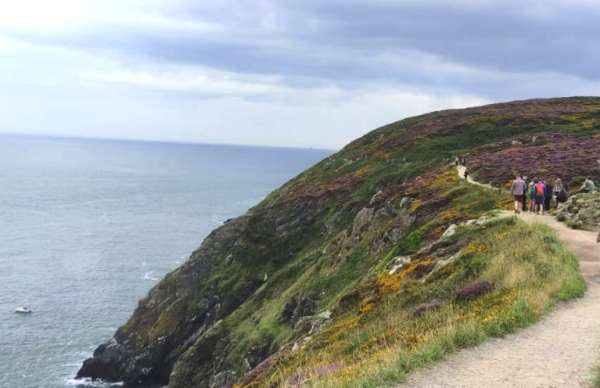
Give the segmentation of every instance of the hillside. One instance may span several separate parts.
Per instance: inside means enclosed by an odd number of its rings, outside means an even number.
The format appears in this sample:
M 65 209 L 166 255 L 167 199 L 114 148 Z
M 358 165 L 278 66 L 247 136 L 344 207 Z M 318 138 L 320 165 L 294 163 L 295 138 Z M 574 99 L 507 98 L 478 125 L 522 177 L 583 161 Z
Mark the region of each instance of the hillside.
M 472 174 L 481 181 L 505 184 L 516 171 L 530 176 L 540 174 L 576 184 L 582 174 L 600 180 L 597 164 L 600 135 L 600 98 L 566 98 L 525 101 L 438 112 L 409 118 L 375 130 L 288 182 L 243 216 L 229 221 L 211 233 L 183 266 L 169 274 L 142 299 L 131 318 L 83 364 L 78 376 L 125 382 L 130 385 L 145 383 L 167 384 L 171 387 L 223 387 L 233 383 L 254 386 L 317 384 L 325 386 L 374 385 L 401 379 L 407 371 L 436 359 L 443 354 L 525 326 L 547 312 L 556 300 L 580 296 L 585 288 L 572 255 L 566 252 L 547 228 L 527 225 L 513 218 L 493 218 L 493 210 L 505 207 L 511 199 L 504 193 L 477 188 L 460 180 L 450 163 L 456 155 L 465 156 Z

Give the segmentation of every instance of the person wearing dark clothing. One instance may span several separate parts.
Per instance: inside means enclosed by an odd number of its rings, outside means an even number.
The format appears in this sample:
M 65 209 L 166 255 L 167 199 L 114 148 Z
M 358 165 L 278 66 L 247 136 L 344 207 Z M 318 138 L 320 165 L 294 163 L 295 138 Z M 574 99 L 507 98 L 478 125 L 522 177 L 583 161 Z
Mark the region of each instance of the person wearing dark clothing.
M 526 212 L 529 209 L 527 209 L 528 189 L 529 185 L 529 181 L 528 177 L 524 176 L 523 175 L 522 179 L 525 183 L 525 188 L 522 199 L 522 205 L 521 207 L 522 211 Z
M 552 185 L 548 182 L 544 181 L 545 188 L 544 193 L 544 209 L 545 211 L 549 211 L 551 206 L 551 202 L 553 195 L 553 189 Z
M 564 203 L 566 202 L 568 198 L 568 194 L 566 189 L 564 188 L 558 192 L 556 196 L 557 208 L 558 206 L 558 204 Z
M 529 207 L 529 212 L 534 213 L 535 213 L 535 185 L 537 182 L 534 178 L 534 180 L 529 182 L 528 187 Z

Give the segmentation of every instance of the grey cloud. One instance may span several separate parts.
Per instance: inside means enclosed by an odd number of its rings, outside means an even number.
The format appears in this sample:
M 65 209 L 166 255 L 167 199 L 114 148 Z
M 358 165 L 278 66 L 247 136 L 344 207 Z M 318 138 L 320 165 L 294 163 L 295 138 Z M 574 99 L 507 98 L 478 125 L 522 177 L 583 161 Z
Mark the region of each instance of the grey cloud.
M 211 17 L 217 17 L 232 33 L 245 32 L 256 40 L 243 43 L 245 50 L 233 51 L 233 55 L 222 62 L 226 65 L 235 66 L 246 58 L 255 65 L 252 70 L 272 71 L 271 65 L 296 74 L 313 75 L 335 73 L 350 62 L 352 55 L 361 56 L 399 52 L 409 49 L 437 55 L 444 60 L 475 67 L 481 67 L 506 72 L 536 72 L 547 71 L 570 74 L 597 80 L 600 75 L 600 56 L 594 48 L 600 33 L 600 6 L 589 2 L 546 1 L 522 2 L 517 1 L 489 2 L 456 1 L 452 2 L 426 1 L 323 1 L 307 0 L 300 2 L 268 2 L 269 6 L 260 8 L 239 7 L 246 18 L 238 15 L 229 19 L 226 15 L 215 16 L 215 11 L 196 10 L 193 14 L 196 18 Z M 261 45 L 261 39 L 272 38 L 271 33 L 277 33 L 285 39 L 290 46 L 311 47 L 318 55 L 309 55 L 303 60 L 287 53 L 285 47 L 269 48 Z M 259 12 L 267 9 L 276 27 L 273 31 L 255 21 L 261 20 Z M 321 55 L 327 53 L 331 55 L 321 62 Z
M 70 29 L 0 27 L 0 54 L 9 59 L 0 61 L 0 100 L 13 107 L 0 113 L 0 126 L 30 132 L 51 125 L 67 134 L 88 131 L 105 136 L 276 144 L 340 146 L 370 128 L 408 115 L 451 106 L 456 107 L 496 100 L 578 94 L 600 94 L 600 54 L 594 49 L 600 32 L 600 4 L 553 0 L 522 3 L 515 1 L 353 0 L 251 1 L 143 0 L 147 18 L 119 9 L 109 9 L 106 14 L 91 18 Z M 33 46 L 1 52 L 2 35 L 29 42 Z M 187 88 L 186 82 L 193 82 L 194 70 L 213 84 Z M 332 133 L 324 144 L 322 127 Z M 281 135 L 293 129 L 293 141 Z
M 530 73 L 551 72 L 593 80 L 600 80 L 600 53 L 595 48 L 600 31 L 600 8 L 591 4 L 575 6 L 572 2 L 554 1 L 523 3 L 515 1 L 500 2 L 378 1 L 335 0 L 329 1 L 304 0 L 300 1 L 226 1 L 211 5 L 181 0 L 163 11 L 175 21 L 169 28 L 132 23 L 112 23 L 95 26 L 76 35 L 43 36 L 12 32 L 22 38 L 84 49 L 106 49 L 126 61 L 156 61 L 170 63 L 199 64 L 238 73 L 277 74 L 289 79 L 301 77 L 343 84 L 346 88 L 359 83 L 388 82 L 437 88 L 468 88 L 475 92 L 484 92 L 498 81 L 469 75 L 435 73 L 435 68 L 420 72 L 418 59 L 411 65 L 411 53 L 429 54 L 441 63 L 447 62 L 496 73 Z M 189 23 L 198 22 L 216 23 L 222 30 L 214 34 L 176 26 L 178 20 Z M 392 55 L 407 59 L 401 63 L 372 60 L 379 55 Z

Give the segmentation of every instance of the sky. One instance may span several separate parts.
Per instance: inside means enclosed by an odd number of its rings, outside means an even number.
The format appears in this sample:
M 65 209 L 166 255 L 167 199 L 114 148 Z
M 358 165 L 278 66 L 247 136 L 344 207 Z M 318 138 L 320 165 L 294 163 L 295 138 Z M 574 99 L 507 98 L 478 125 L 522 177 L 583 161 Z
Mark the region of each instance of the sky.
M 600 2 L 588 0 L 498 1 L 476 0 L 321 0 L 208 0 L 0 0 L 0 133 L 44 134 L 66 136 L 258 145 L 310 147 L 336 149 L 377 127 L 405 117 L 437 110 L 525 98 L 600 94 Z

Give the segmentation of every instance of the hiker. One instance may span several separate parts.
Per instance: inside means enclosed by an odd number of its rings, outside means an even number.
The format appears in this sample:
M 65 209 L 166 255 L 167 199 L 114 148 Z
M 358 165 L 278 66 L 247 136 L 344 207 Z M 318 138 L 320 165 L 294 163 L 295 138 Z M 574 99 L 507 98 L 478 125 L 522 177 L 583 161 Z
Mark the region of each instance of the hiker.
M 464 179 L 468 181 L 469 172 L 467 168 L 465 168 L 464 173 Z
M 535 185 L 537 182 L 535 178 L 529 183 L 528 187 L 529 205 L 529 212 L 534 213 L 535 211 Z
M 556 178 L 553 185 L 554 193 L 557 193 L 564 189 L 564 186 L 561 179 L 560 178 Z
M 522 176 L 522 180 L 523 180 L 525 184 L 524 189 L 522 200 L 522 204 L 521 208 L 523 212 L 526 212 L 528 210 L 527 207 L 527 197 L 529 184 L 529 180 L 527 176 Z
M 568 199 L 568 193 L 566 189 L 562 189 L 557 195 L 556 197 L 557 207 L 561 204 L 566 202 Z
M 561 191 L 564 190 L 564 187 L 561 179 L 560 178 L 556 178 L 554 181 L 553 186 L 553 197 L 555 200 L 556 205 L 558 208 L 559 200 L 558 202 L 558 197 Z
M 523 197 L 527 189 L 526 183 L 521 177 L 517 175 L 515 179 L 512 183 L 512 193 L 514 197 L 514 210 L 515 214 L 521 213 L 523 202 Z
M 535 214 L 544 215 L 544 204 L 545 186 L 542 180 L 541 179 L 537 179 L 533 181 L 535 182 L 534 186 L 535 192 L 534 190 L 535 200 L 535 208 L 534 210 Z
M 596 192 L 597 188 L 595 184 L 591 179 L 590 177 L 587 177 L 580 188 L 577 192 L 578 193 L 587 193 Z
M 553 196 L 553 186 L 549 183 L 546 181 L 544 181 L 545 188 L 544 193 L 544 209 L 545 211 L 549 211 L 551 207 L 551 203 Z
M 455 158 L 455 165 L 458 166 L 460 165 L 460 159 L 457 155 Z

